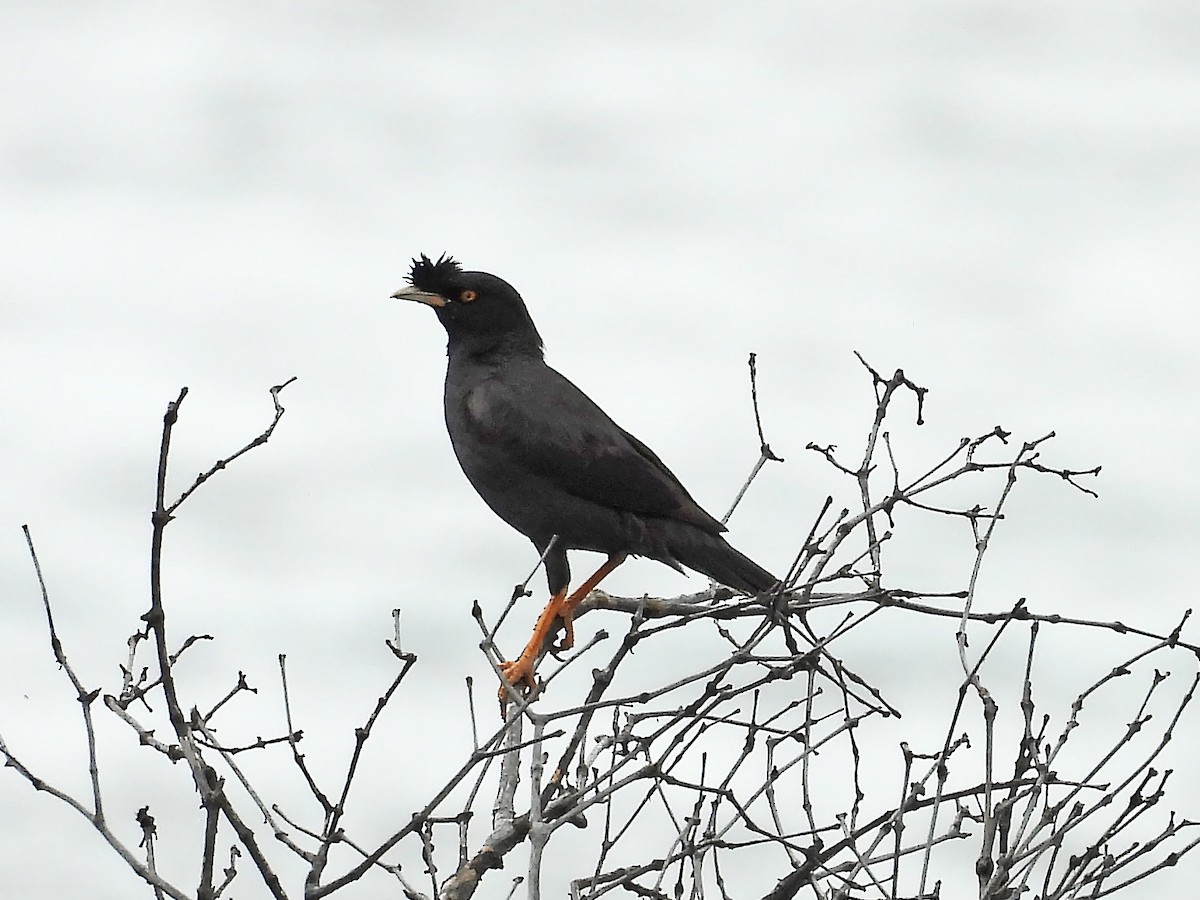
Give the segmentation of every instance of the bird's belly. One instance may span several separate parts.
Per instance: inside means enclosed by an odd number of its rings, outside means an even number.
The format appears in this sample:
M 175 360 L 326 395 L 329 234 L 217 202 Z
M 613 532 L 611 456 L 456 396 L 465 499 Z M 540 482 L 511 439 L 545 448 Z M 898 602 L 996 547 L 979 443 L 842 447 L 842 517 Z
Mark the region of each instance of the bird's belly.
M 632 550 L 646 541 L 645 527 L 636 516 L 614 510 L 592 501 L 576 497 L 539 476 L 507 462 L 460 456 L 459 461 L 468 479 L 484 501 L 502 519 L 542 548 L 554 536 L 558 535 L 558 545 L 568 549 L 578 549 L 612 553 Z

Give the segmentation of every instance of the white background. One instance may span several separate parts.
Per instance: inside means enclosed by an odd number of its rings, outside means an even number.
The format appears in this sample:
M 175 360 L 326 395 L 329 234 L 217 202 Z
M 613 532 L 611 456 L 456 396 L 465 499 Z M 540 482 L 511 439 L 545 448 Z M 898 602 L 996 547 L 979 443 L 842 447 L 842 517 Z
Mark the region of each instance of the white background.
M 825 495 L 854 496 L 804 444 L 813 441 L 858 451 L 873 401 L 854 349 L 887 374 L 899 366 L 931 390 L 922 432 L 896 427 L 930 454 L 1000 423 L 1025 440 L 1056 430 L 1046 462 L 1080 468 L 1103 464 L 1096 501 L 1053 479 L 1022 479 L 982 602 L 999 609 L 1026 595 L 1034 609 L 1170 629 L 1193 600 L 1192 569 L 1200 533 L 1194 458 L 1200 422 L 1193 394 L 1200 180 L 1200 10 L 1191 2 L 942 2 L 898 4 L 549 4 L 0 4 L 0 374 L 0 612 L 0 736 L 55 784 L 87 795 L 76 704 L 50 656 L 21 524 L 33 528 L 67 649 L 88 684 L 114 690 L 125 641 L 147 604 L 147 556 L 155 458 L 164 406 L 188 385 L 173 458 L 175 491 L 269 421 L 268 387 L 296 374 L 276 438 L 204 488 L 168 531 L 168 607 L 175 636 L 210 632 L 217 640 L 189 651 L 199 696 L 217 698 L 241 668 L 262 691 L 245 706 L 262 734 L 281 732 L 275 654 L 288 652 L 312 758 L 335 771 L 393 666 L 383 647 L 393 606 L 403 607 L 406 642 L 422 659 L 395 717 L 421 729 L 381 738 L 379 766 L 402 786 L 413 764 L 431 779 L 467 749 L 462 677 L 487 678 L 468 608 L 474 599 L 497 605 L 535 561 L 527 541 L 493 518 L 460 475 L 440 421 L 444 334 L 426 308 L 389 301 L 414 253 L 452 252 L 468 267 L 502 275 L 524 294 L 556 365 L 662 456 L 706 507 L 720 515 L 756 456 L 744 359 L 758 353 L 767 438 L 788 463 L 769 468 L 733 522 L 733 542 L 774 571 L 784 570 Z M 8 771 L 0 773 L 0 893 L 7 897 L 128 897 L 144 890 L 76 816 Z M 131 747 L 131 734 L 105 717 L 101 734 L 116 823 L 135 844 L 131 813 L 144 802 L 165 813 L 169 787 L 186 781 Z M 904 586 L 946 588 L 970 567 L 969 534 L 956 543 L 919 542 L 891 559 Z M 881 685 L 920 684 L 926 659 L 895 640 L 871 648 L 860 666 Z M 699 586 L 651 562 L 636 562 L 611 578 L 614 592 L 674 594 Z M 388 823 L 406 821 L 418 798 L 398 792 L 371 813 Z M 1128 895 L 1152 898 L 1195 878 L 1179 870 Z M 1200 795 L 1182 782 L 1170 805 L 1200 817 Z M 487 896 L 503 896 L 511 873 L 495 875 Z M 1091 655 L 1082 631 L 1068 659 Z M 259 890 L 247 870 L 235 897 Z

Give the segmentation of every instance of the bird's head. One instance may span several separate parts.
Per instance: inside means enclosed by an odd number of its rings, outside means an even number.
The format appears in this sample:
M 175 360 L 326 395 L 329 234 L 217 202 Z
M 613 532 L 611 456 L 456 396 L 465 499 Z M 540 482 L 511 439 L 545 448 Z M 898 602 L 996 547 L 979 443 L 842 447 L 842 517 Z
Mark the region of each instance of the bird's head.
M 444 254 L 435 262 L 423 254 L 414 260 L 407 280 L 411 283 L 393 294 L 392 298 L 418 301 L 431 306 L 448 333 L 451 352 L 461 350 L 471 354 L 482 353 L 501 347 L 517 351 L 542 353 L 542 341 L 519 293 L 505 281 L 488 273 L 463 270 L 458 262 Z

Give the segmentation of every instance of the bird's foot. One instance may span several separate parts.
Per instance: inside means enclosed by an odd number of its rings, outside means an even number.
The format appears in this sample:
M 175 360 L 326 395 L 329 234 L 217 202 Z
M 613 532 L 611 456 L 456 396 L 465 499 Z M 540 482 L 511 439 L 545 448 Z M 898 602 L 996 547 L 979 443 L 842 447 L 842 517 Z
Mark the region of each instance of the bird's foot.
M 535 661 L 523 655 L 516 660 L 502 662 L 499 666 L 502 675 L 507 684 L 515 688 L 529 687 L 536 688 L 535 669 Z
M 626 554 L 614 554 L 589 578 L 571 594 L 563 599 L 562 603 L 556 611 L 558 620 L 562 622 L 564 634 L 560 642 L 551 648 L 554 652 L 561 652 L 571 648 L 574 644 L 574 614 L 577 607 L 585 600 L 588 595 L 607 575 L 624 561 Z
M 562 639 L 557 645 L 550 643 L 548 648 L 553 652 L 565 651 L 574 645 L 574 613 L 576 608 L 599 582 L 625 559 L 625 554 L 614 554 L 588 579 L 573 593 L 568 596 L 566 586 L 555 592 L 536 622 L 531 638 L 517 660 L 500 664 L 500 671 L 506 683 L 500 686 L 499 697 L 502 716 L 514 691 L 520 692 L 527 686 L 531 692 L 536 691 L 535 669 L 538 659 L 547 645 L 556 623 L 561 621 L 564 633 Z
M 514 692 L 519 696 L 533 696 L 537 690 L 535 671 L 537 656 L 523 652 L 517 660 L 500 662 L 499 668 L 504 681 L 497 692 L 502 717 L 506 715 L 508 703 L 513 699 Z
M 537 662 L 545 647 L 556 620 L 563 616 L 567 622 L 567 637 L 573 639 L 573 627 L 569 624 L 570 614 L 563 615 L 566 593 L 565 589 L 553 595 L 538 619 L 528 643 L 516 660 L 503 662 L 498 666 L 505 683 L 500 686 L 499 695 L 502 716 L 515 689 L 519 693 L 527 686 L 531 692 L 536 691 L 535 671 Z
M 574 646 L 574 611 L 568 600 L 558 612 L 557 619 L 562 623 L 563 633 L 558 642 L 551 645 L 550 651 L 556 654 L 568 650 Z

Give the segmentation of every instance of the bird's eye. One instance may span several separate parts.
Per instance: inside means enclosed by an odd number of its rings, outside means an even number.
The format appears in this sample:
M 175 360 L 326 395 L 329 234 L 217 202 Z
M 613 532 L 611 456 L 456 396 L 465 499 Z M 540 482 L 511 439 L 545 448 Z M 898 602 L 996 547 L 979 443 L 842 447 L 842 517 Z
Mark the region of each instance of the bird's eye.
M 474 290 L 466 289 L 461 292 L 459 300 L 468 303 L 473 301 L 477 298 L 477 294 Z

